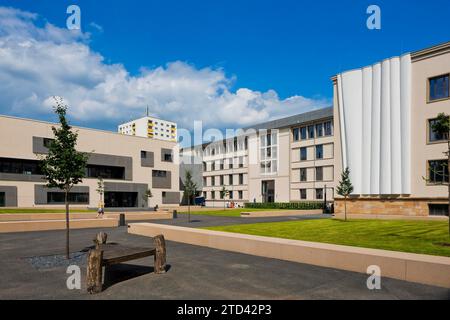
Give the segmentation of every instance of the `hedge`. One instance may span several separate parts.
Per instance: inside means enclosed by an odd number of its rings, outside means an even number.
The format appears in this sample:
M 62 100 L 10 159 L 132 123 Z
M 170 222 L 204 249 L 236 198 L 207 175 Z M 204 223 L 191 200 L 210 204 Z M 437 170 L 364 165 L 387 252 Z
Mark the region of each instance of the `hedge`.
M 314 210 L 323 209 L 323 202 L 293 202 L 291 203 L 245 203 L 245 208 L 262 209 L 280 209 L 301 210 Z

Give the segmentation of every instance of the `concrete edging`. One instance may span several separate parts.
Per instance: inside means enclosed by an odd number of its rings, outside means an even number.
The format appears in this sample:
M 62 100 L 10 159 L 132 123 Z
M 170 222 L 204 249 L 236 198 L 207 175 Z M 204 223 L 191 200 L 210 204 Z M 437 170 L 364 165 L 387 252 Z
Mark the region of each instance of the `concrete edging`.
M 347 214 L 347 218 L 349 219 L 382 220 L 406 220 L 415 221 L 413 220 L 420 221 L 448 221 L 448 217 L 444 216 L 417 216 L 397 215 L 375 214 Z M 336 219 L 343 220 L 345 216 L 344 214 L 337 214 L 332 218 Z
M 445 257 L 399 252 L 329 244 L 249 235 L 191 228 L 145 223 L 129 223 L 128 233 L 132 234 L 152 237 L 162 233 L 167 240 L 246 254 L 319 266 L 351 271 L 366 274 L 368 266 L 375 265 L 381 267 L 381 276 L 424 284 L 450 288 L 450 258 Z
M 65 220 L 65 213 L 25 213 L 23 214 L 19 213 L 14 214 L 0 214 L 0 222 L 15 221 L 31 221 L 54 220 Z M 173 214 L 169 212 L 154 212 L 150 213 L 142 212 L 129 212 L 125 213 L 125 217 L 126 221 L 135 221 L 173 219 Z M 70 213 L 70 219 L 96 219 L 98 213 L 75 213 Z M 104 218 L 119 219 L 120 213 L 105 213 Z
M 39 221 L 18 221 L 0 222 L 0 233 L 12 233 L 38 231 L 61 230 L 66 228 L 66 220 L 41 220 Z M 118 219 L 104 218 L 102 219 L 78 219 L 70 220 L 70 229 L 98 228 L 107 228 L 118 227 L 119 223 Z

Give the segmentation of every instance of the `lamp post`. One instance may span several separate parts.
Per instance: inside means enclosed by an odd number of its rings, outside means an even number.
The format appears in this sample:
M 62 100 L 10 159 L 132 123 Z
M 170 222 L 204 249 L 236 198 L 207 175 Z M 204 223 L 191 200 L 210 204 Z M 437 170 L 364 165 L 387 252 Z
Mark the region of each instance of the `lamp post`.
M 326 214 L 327 212 L 327 187 L 325 183 L 324 190 L 324 202 L 323 213 Z

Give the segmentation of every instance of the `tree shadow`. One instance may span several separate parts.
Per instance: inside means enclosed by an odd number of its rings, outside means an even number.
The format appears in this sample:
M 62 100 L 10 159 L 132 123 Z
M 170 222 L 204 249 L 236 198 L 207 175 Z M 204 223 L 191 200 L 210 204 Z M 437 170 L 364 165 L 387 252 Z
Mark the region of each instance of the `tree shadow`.
M 114 285 L 118 283 L 133 279 L 147 274 L 154 273 L 154 266 L 147 266 L 127 264 L 117 264 L 105 267 L 104 272 L 103 291 Z M 166 264 L 165 270 L 167 273 L 170 269 L 171 265 Z M 154 276 L 160 276 L 159 274 Z

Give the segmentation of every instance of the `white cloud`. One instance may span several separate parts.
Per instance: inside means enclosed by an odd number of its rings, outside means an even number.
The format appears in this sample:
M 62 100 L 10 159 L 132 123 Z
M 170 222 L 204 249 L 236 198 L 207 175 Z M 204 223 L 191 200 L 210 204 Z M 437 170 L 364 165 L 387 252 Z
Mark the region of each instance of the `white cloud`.
M 147 105 L 154 116 L 178 122 L 182 127 L 191 128 L 194 120 L 202 120 L 207 127 L 234 128 L 310 110 L 327 105 L 328 99 L 310 99 L 300 96 L 294 96 L 284 100 L 280 99 L 275 91 L 260 92 L 245 88 L 241 88 L 234 92 L 230 89 L 234 79 L 227 76 L 222 69 L 205 68 L 200 69 L 179 60 L 153 69 L 143 68 L 138 75 L 132 75 L 120 64 L 107 64 L 99 53 L 92 51 L 89 46 L 89 34 L 57 27 L 49 23 L 39 26 L 37 15 L 15 9 L 0 7 L 0 89 L 0 113 L 13 114 L 22 116 L 45 115 L 51 113 L 50 95 L 62 96 L 70 106 L 70 115 L 79 122 L 85 121 L 90 122 L 100 121 L 112 124 L 116 124 L 141 115 Z

